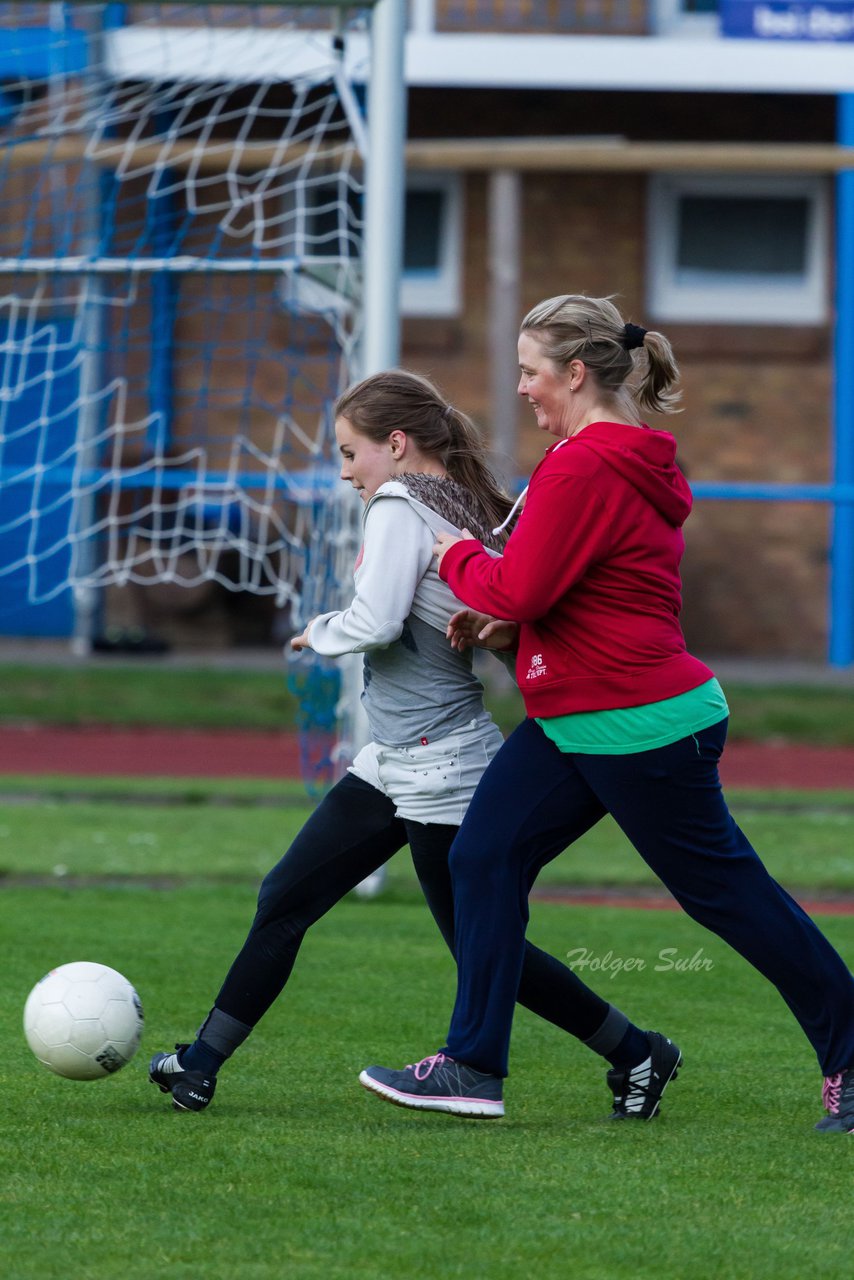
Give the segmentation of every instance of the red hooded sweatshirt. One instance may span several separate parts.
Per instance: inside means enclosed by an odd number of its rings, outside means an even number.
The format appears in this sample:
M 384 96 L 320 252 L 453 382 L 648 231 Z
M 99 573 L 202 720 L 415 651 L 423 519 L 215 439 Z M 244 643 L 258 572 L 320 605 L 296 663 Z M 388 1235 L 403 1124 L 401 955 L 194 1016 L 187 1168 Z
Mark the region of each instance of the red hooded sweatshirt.
M 681 528 L 693 505 L 689 486 L 675 463 L 676 441 L 669 432 L 600 421 L 550 448 L 531 478 L 523 511 L 500 559 L 491 558 L 477 540 L 465 540 L 451 547 L 442 560 L 440 575 L 469 607 L 521 623 L 516 675 L 530 717 L 643 705 L 683 693 L 711 679 L 713 672 L 687 652 L 680 624 L 681 586 L 679 567 L 685 545 Z

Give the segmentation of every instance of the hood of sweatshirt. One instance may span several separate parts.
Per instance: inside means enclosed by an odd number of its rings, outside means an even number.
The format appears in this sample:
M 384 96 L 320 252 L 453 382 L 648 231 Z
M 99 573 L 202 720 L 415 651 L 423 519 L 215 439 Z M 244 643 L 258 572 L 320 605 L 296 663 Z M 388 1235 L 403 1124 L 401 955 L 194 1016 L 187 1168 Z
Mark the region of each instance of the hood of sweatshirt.
M 459 538 L 463 528 L 491 542 L 495 542 L 471 493 L 449 477 L 439 477 L 416 473 L 403 473 L 383 484 L 367 503 L 364 512 L 365 520 L 371 506 L 388 498 L 404 498 L 422 519 L 432 535 L 443 531 Z M 435 558 L 416 587 L 411 610 L 416 617 L 444 633 L 450 617 L 462 605 L 447 584 L 440 579 Z M 499 554 L 485 541 L 487 553 L 493 556 Z
M 565 447 L 588 449 L 635 488 L 671 525 L 677 528 L 682 526 L 691 510 L 692 500 L 690 488 L 676 462 L 677 443 L 672 433 L 645 427 L 640 428 L 617 423 L 595 422 L 564 442 L 560 442 L 547 452 Z

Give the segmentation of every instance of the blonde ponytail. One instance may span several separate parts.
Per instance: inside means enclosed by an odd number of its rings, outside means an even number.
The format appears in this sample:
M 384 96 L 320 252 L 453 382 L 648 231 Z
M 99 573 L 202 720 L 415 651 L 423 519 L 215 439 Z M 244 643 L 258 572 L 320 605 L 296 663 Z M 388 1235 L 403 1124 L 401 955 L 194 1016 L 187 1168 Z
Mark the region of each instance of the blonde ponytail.
M 561 368 L 565 367 L 574 359 L 581 360 L 595 376 L 601 389 L 627 414 L 641 419 L 643 411 L 667 414 L 678 412 L 681 393 L 677 388 L 679 371 L 669 340 L 662 334 L 625 321 L 610 298 L 590 298 L 585 295 L 560 295 L 537 304 L 522 321 L 521 332 L 533 334 L 545 355 Z

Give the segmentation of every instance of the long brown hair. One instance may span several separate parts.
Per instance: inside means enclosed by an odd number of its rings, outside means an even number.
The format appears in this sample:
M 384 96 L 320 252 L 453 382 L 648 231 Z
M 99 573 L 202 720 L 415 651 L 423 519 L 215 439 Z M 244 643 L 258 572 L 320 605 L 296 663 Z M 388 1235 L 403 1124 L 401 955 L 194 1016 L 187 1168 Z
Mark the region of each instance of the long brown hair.
M 438 388 L 427 377 L 402 369 L 394 369 L 373 374 L 346 390 L 335 403 L 335 417 L 345 417 L 355 430 L 378 443 L 384 442 L 394 430 L 404 431 L 423 453 L 440 461 L 449 476 L 472 493 L 482 508 L 488 524 L 499 525 L 510 511 L 511 503 L 488 465 L 485 447 L 478 431 L 470 418 L 445 400 Z
M 676 389 L 679 371 L 670 343 L 664 335 L 656 331 L 637 329 L 636 351 L 627 346 L 627 325 L 610 298 L 591 298 L 584 295 L 559 295 L 539 303 L 523 319 L 519 332 L 531 334 L 554 364 L 564 368 L 574 359 L 581 360 L 596 377 L 602 390 L 625 409 L 644 410 L 666 414 L 677 412 L 681 393 Z

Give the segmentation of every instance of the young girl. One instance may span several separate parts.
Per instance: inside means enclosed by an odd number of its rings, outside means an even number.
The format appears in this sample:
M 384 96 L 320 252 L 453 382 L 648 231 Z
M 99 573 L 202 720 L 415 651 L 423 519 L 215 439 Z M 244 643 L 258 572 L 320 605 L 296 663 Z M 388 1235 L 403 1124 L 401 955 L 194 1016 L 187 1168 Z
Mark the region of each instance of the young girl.
M 470 420 L 446 402 L 428 380 L 402 370 L 372 375 L 343 394 L 336 406 L 336 436 L 342 460 L 341 477 L 355 488 L 364 502 L 364 545 L 357 561 L 354 599 L 348 609 L 316 616 L 290 645 L 332 656 L 364 652 L 364 704 L 372 739 L 316 809 L 283 858 L 263 880 L 252 928 L 194 1042 L 152 1057 L 149 1076 L 180 1110 L 202 1111 L 212 1099 L 219 1067 L 242 1043 L 285 986 L 307 929 L 408 842 L 426 901 L 449 948 L 453 946 L 454 924 L 448 852 L 478 781 L 503 740 L 482 702 L 483 689 L 472 668 L 472 656 L 449 645 L 445 632 L 459 603 L 438 576 L 432 549 L 437 534 L 470 529 L 495 550 L 499 544 L 490 530 L 506 518 L 510 505 L 486 466 L 482 444 Z M 526 944 L 519 1002 L 582 1040 L 608 1060 L 616 1115 L 651 1118 L 680 1061 L 679 1050 L 660 1034 L 642 1032 L 555 959 Z M 491 1102 L 469 1098 L 470 1113 L 495 1114 Z M 661 1066 L 657 1073 L 638 1069 L 652 1057 Z

